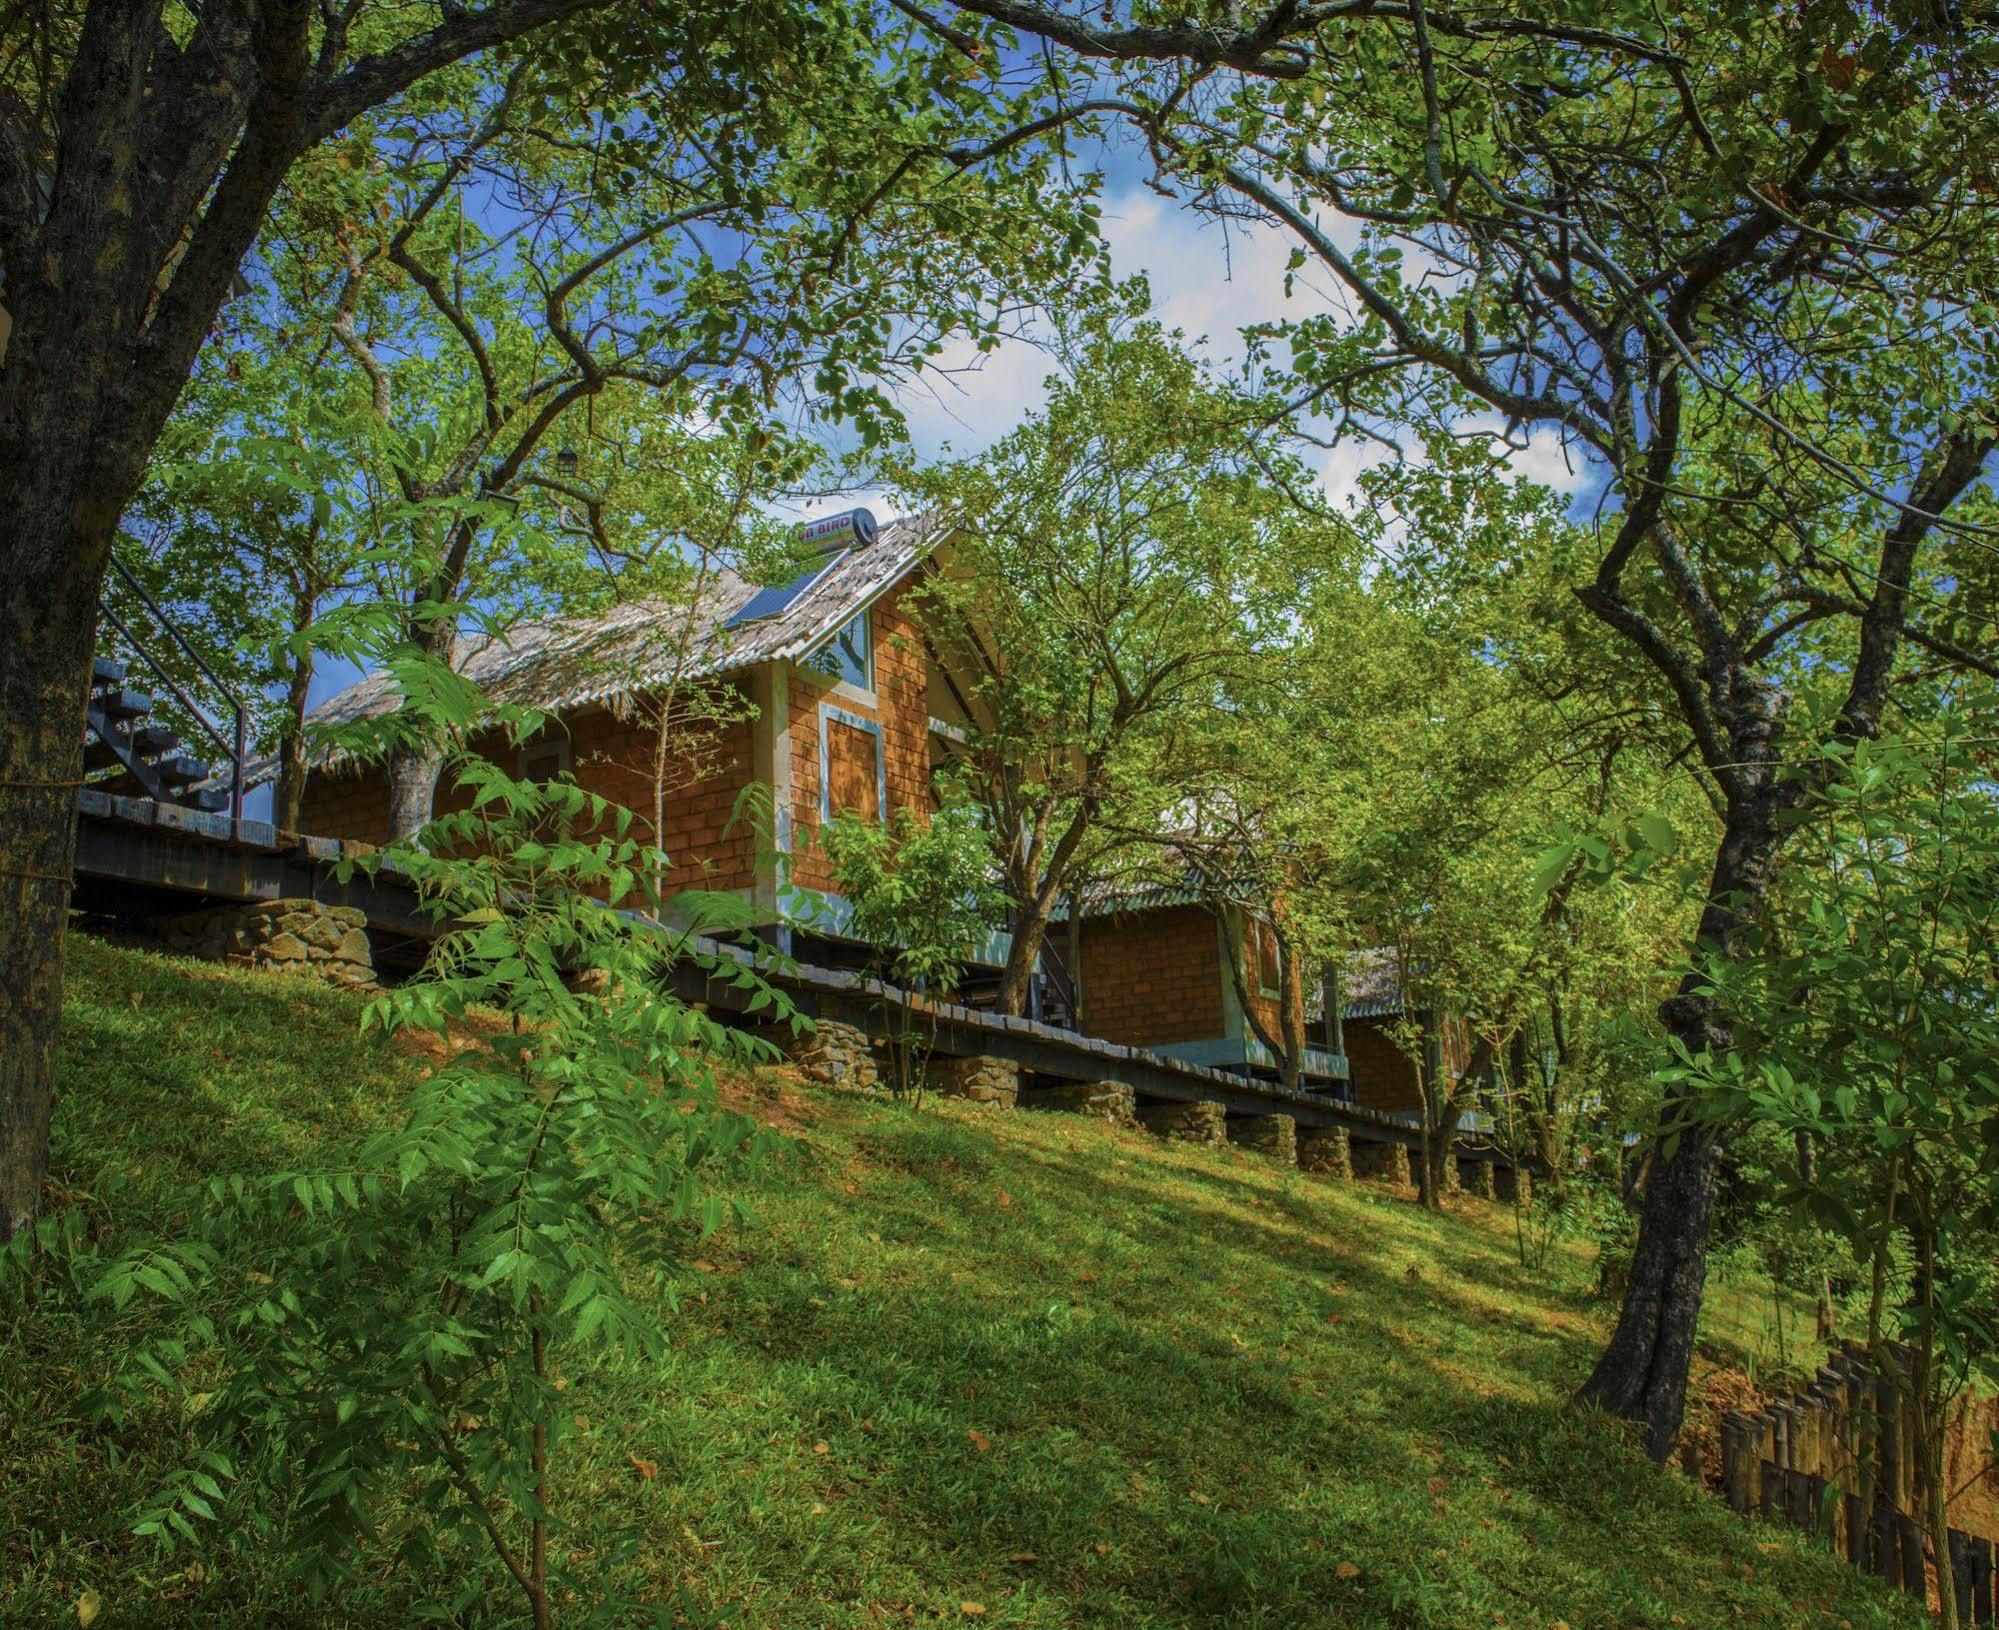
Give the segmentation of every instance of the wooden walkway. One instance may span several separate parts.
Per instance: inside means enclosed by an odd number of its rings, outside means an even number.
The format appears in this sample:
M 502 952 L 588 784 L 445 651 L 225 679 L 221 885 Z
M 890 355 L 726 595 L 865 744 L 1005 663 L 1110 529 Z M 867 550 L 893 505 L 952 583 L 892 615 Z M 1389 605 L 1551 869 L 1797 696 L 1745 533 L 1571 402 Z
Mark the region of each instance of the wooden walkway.
M 373 934 L 418 943 L 435 936 L 437 926 L 420 909 L 414 887 L 391 872 L 338 881 L 335 866 L 369 846 L 282 832 L 271 825 L 87 790 L 78 795 L 77 906 L 116 916 L 303 897 L 362 910 Z M 1284 1086 L 1027 1020 L 917 996 L 911 1002 L 927 1033 L 935 1026 L 934 1050 L 947 1056 L 1000 1058 L 1018 1065 L 1032 1101 L 1033 1083 L 1116 1082 L 1130 1087 L 1141 1103 L 1216 1102 L 1235 1117 L 1290 1115 L 1301 1128 L 1343 1128 L 1355 1142 L 1417 1146 L 1420 1132 L 1397 1117 Z M 866 976 L 816 967 L 760 965 L 760 972 L 809 1018 L 844 1023 L 878 1039 L 901 1026 L 899 990 Z M 752 993 L 713 976 L 696 961 L 683 961 L 674 973 L 679 994 L 745 1020 Z M 756 962 L 752 949 L 695 937 L 696 952 L 712 959 Z M 1466 1158 L 1507 1168 L 1510 1158 L 1473 1135 L 1457 1143 Z

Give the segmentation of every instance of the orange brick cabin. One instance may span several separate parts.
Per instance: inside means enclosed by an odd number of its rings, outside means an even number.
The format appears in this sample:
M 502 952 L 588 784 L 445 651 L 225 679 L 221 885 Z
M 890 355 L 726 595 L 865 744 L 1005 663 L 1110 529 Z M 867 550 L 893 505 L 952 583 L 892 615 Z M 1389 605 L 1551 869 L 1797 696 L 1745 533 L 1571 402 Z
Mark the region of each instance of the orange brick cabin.
M 1266 924 L 1237 909 L 1219 909 L 1194 886 L 1149 887 L 1103 895 L 1087 904 L 1075 937 L 1083 1030 L 1090 1034 L 1203 1064 L 1264 1076 L 1275 1075 L 1278 1062 L 1243 1012 L 1247 999 L 1267 1033 L 1281 1033 L 1281 990 L 1274 937 Z M 1335 1036 L 1322 1033 L 1320 1044 L 1306 1048 L 1306 1084 L 1340 1095 L 1348 1070 Z
M 634 810 L 640 836 L 652 836 L 661 695 L 682 697 L 668 721 L 658 842 L 672 860 L 670 886 L 732 892 L 751 902 L 753 919 L 788 941 L 792 921 L 836 940 L 845 915 L 818 832 L 830 814 L 852 810 L 881 820 L 897 809 L 931 810 L 931 769 L 943 736 L 959 729 L 907 606 L 941 539 L 930 519 L 894 522 L 877 532 L 870 517 L 840 535 L 812 569 L 784 588 L 758 588 L 726 570 L 715 571 L 689 605 L 627 604 L 596 617 L 525 625 L 466 653 L 460 670 L 494 700 L 550 713 L 549 728 L 518 749 L 497 733 L 478 747 L 516 773 L 543 777 L 566 769 L 583 787 Z M 301 821 L 308 831 L 381 843 L 389 839 L 389 791 L 382 771 L 333 759 L 317 769 L 306 792 Z M 333 725 L 388 713 L 399 701 L 393 679 L 374 674 L 320 707 L 313 721 Z M 464 795 L 439 787 L 440 811 Z
M 1407 1021 L 1421 1022 L 1421 1016 L 1409 1010 L 1397 953 L 1388 947 L 1359 952 L 1346 959 L 1340 975 L 1343 1038 L 1354 1100 L 1359 1105 L 1417 1119 L 1421 1112 L 1421 1091 L 1415 1062 L 1393 1032 Z M 1454 1076 L 1464 1069 L 1471 1055 L 1470 1031 L 1460 1015 L 1433 1013 L 1428 1021 L 1436 1030 L 1443 1068 Z

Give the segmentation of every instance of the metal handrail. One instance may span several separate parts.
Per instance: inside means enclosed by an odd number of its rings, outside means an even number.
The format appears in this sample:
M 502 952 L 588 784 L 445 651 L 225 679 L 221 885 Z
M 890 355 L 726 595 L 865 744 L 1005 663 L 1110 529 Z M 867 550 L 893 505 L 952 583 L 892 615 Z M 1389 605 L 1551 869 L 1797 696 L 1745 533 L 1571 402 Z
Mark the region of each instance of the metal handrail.
M 248 755 L 247 708 L 234 691 L 215 671 L 126 566 L 113 553 L 109 563 L 155 619 L 156 625 L 176 642 L 196 667 L 226 697 L 233 716 L 233 740 L 226 739 L 205 708 L 186 693 L 161 661 L 132 632 L 107 603 L 100 606 L 101 614 L 118 630 L 132 650 L 157 673 L 171 693 L 200 724 L 221 751 L 229 756 L 231 767 L 231 819 L 242 819 L 245 772 Z

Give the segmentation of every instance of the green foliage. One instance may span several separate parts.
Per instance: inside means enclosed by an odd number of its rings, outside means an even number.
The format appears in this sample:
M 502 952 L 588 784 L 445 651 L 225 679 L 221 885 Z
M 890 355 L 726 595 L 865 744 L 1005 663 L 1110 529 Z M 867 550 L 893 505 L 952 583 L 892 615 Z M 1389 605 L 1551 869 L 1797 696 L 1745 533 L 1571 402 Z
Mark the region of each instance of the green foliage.
M 888 825 L 847 813 L 826 824 L 822 836 L 833 864 L 837 889 L 851 911 L 844 930 L 870 947 L 877 967 L 900 991 L 900 1026 L 890 1037 L 894 1091 L 901 1097 L 920 1097 L 922 1033 L 914 1019 L 913 997 L 917 992 L 948 993 L 1002 919 L 1006 900 L 991 880 L 990 849 L 980 812 L 964 804 L 951 804 L 931 815 L 901 807 Z
M 486 1549 L 539 1627 L 571 1599 L 595 1622 L 628 1622 L 633 1608 L 550 1554 L 550 1533 L 593 1533 L 588 1513 L 565 1500 L 562 1466 L 575 1431 L 559 1368 L 590 1352 L 624 1363 L 659 1362 L 673 1305 L 656 1299 L 676 1223 L 712 1233 L 733 1210 L 713 1181 L 769 1145 L 752 1121 L 718 1105 L 715 1061 L 755 1057 L 756 1045 L 674 996 L 671 978 L 689 943 L 660 929 L 662 857 L 631 837 L 632 814 L 566 780 L 528 783 L 461 752 L 453 768 L 465 807 L 430 824 L 415 841 L 346 864 L 412 882 L 441 930 L 422 975 L 371 1002 L 361 1027 L 435 1036 L 445 1062 L 410 1089 L 397 1117 L 358 1141 L 335 1166 L 215 1174 L 190 1232 L 108 1252 L 84 1294 L 120 1313 L 140 1295 L 190 1307 L 182 1327 L 134 1351 L 95 1409 L 99 1422 L 120 1422 L 136 1396 L 192 1366 L 215 1371 L 215 1383 L 190 1405 L 192 1448 L 133 1526 L 167 1553 L 201 1542 L 230 1481 L 254 1491 L 237 1509 L 253 1543 L 299 1577 L 314 1600 L 359 1582 L 354 1550 L 376 1538 L 386 1501 L 411 1502 L 398 1540 L 403 1565 L 461 1581 L 430 1604 L 447 1617 L 493 1598 L 495 1576 L 448 1561 L 467 1543 Z M 461 740 L 479 715 L 448 673 L 428 689 L 414 667 L 400 729 L 446 724 Z M 746 987 L 780 1021 L 789 1008 L 745 963 L 705 956 L 706 975 Z M 696 928 L 728 926 L 721 901 L 676 911 Z
M 1847 1246 L 1853 1266 L 1874 1283 L 1873 1328 L 1927 1348 L 1957 1381 L 1992 1366 L 1999 1342 L 1992 1292 L 1999 1225 L 1999 1018 L 1991 997 L 1999 981 L 1999 804 L 1994 803 L 1982 721 L 1950 712 L 1937 735 L 1858 744 L 1828 764 L 1819 806 L 1794 839 L 1808 858 L 1772 903 L 1758 957 L 1742 966 L 1715 963 L 1702 970 L 1738 1041 L 1733 1053 L 1684 1058 L 1677 1068 L 1700 1082 L 1696 1112 L 1725 1122 L 1747 1121 L 1814 1151 L 1779 1177 L 1774 1198 Z
M 1047 404 L 982 455 L 907 475 L 914 495 L 943 509 L 954 526 L 944 571 L 927 584 L 917 611 L 958 680 L 969 715 L 956 770 L 985 815 L 993 865 L 1013 902 L 1015 948 L 1002 998 L 1024 993 L 1024 976 L 1059 899 L 1117 850 L 1158 836 L 1192 789 L 1197 758 L 1176 749 L 1186 729 L 1265 665 L 1298 595 L 1344 538 L 1294 497 L 1310 480 L 1292 453 L 1255 435 L 1259 399 L 1206 364 L 1176 334 L 1124 312 L 1144 291 L 1126 288 L 1080 317 L 1062 336 L 1064 371 L 1051 379 Z
M 989 845 L 979 812 L 964 804 L 951 804 L 931 815 L 899 807 L 888 824 L 847 813 L 826 824 L 822 835 L 833 864 L 838 891 L 851 909 L 846 931 L 882 953 L 888 973 L 896 982 L 917 989 L 949 991 L 998 923 L 1005 902 L 991 881 Z

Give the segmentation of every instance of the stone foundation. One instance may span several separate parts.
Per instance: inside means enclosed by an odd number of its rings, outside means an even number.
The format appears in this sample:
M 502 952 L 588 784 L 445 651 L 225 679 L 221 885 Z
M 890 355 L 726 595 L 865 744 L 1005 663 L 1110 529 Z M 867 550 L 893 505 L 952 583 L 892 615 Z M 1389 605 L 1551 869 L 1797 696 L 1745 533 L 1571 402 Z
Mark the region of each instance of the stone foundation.
M 1494 1194 L 1493 1164 L 1484 1160 L 1471 1160 L 1459 1155 L 1455 1161 L 1461 1190 L 1466 1194 L 1477 1198 L 1492 1199 Z
M 933 1089 L 944 1095 L 1005 1108 L 1014 1107 L 1018 1096 L 1019 1066 L 1011 1061 L 987 1057 L 933 1057 L 927 1064 L 928 1081 Z
M 1117 1126 L 1134 1127 L 1138 1124 L 1134 1089 L 1124 1083 L 1105 1081 L 1061 1084 L 1038 1095 L 1034 1101 L 1037 1107 L 1046 1107 L 1102 1118 Z
M 1532 1178 L 1529 1170 L 1519 1166 L 1495 1166 L 1493 1170 L 1494 1197 L 1508 1203 L 1529 1204 L 1532 1198 Z
M 328 905 L 303 897 L 237 906 L 226 906 L 184 915 L 150 920 L 145 927 L 171 953 L 268 969 L 304 972 L 343 986 L 371 986 L 374 982 L 371 947 L 366 931 L 366 917 L 358 908 Z
M 1386 1181 L 1403 1186 L 1412 1184 L 1409 1153 L 1405 1145 L 1396 1143 L 1356 1140 L 1351 1144 L 1351 1159 L 1354 1176 L 1361 1178 Z
M 1286 1165 L 1297 1165 L 1296 1123 L 1293 1117 L 1282 1113 L 1265 1116 L 1240 1116 L 1226 1122 L 1226 1130 L 1230 1141 L 1242 1148 L 1266 1155 Z
M 867 1088 L 877 1084 L 879 1073 L 867 1035 L 859 1029 L 836 1021 L 821 1020 L 810 1030 L 797 1035 L 781 1028 L 777 1040 L 799 1071 L 809 1080 Z
M 1188 1103 L 1171 1103 L 1149 1106 L 1138 1111 L 1139 1122 L 1148 1130 L 1162 1137 L 1214 1147 L 1223 1147 L 1227 1144 L 1226 1111 L 1222 1104 L 1210 1101 L 1196 1101 Z
M 1299 1128 L 1297 1135 L 1297 1163 L 1303 1170 L 1350 1180 L 1354 1174 L 1351 1140 L 1346 1128 Z

